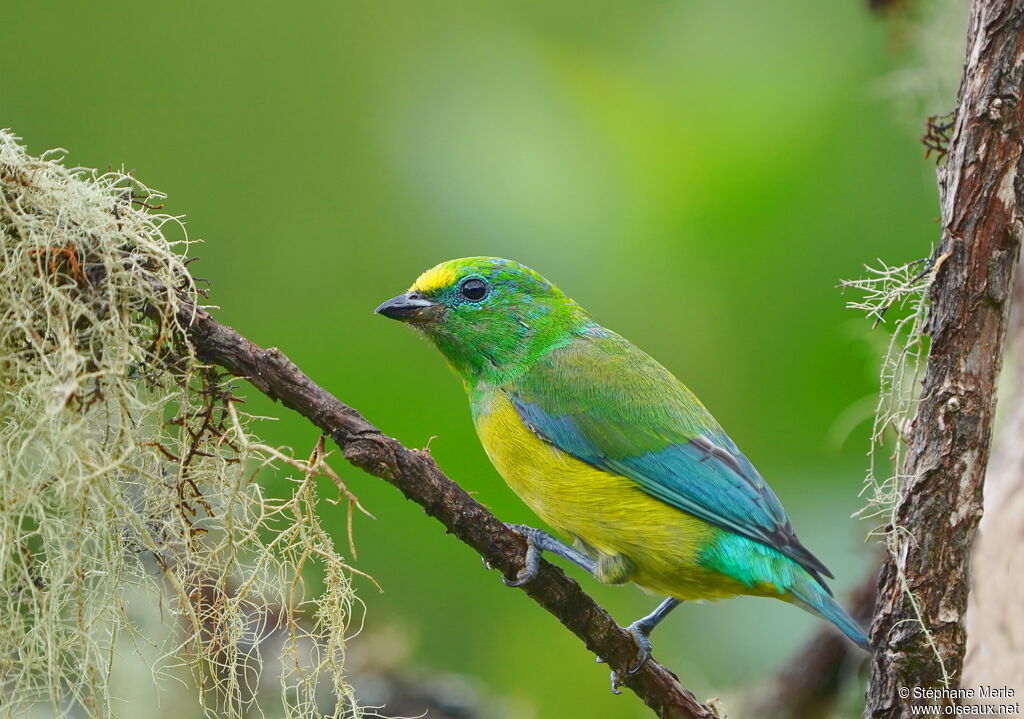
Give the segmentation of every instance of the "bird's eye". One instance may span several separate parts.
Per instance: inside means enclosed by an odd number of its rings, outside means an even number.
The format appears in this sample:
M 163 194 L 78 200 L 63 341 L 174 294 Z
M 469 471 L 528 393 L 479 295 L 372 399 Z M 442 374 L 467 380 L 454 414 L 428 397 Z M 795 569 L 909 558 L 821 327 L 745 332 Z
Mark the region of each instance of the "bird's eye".
M 475 302 L 482 300 L 488 292 L 488 285 L 484 280 L 477 278 L 469 278 L 462 283 L 459 290 L 462 297 L 470 301 Z

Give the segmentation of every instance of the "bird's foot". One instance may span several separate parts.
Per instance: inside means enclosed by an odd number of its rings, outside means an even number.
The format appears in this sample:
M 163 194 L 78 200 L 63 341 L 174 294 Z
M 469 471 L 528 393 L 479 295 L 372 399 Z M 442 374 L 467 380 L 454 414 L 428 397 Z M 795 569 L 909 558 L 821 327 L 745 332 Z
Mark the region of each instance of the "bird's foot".
M 621 694 L 619 687 L 624 679 L 632 676 L 639 672 L 651 657 L 652 653 L 652 645 L 648 635 L 654 627 L 648 627 L 642 619 L 627 626 L 624 630 L 631 635 L 638 649 L 637 661 L 627 669 L 624 676 L 617 670 L 613 670 L 610 675 L 611 689 L 614 694 Z
M 524 525 L 512 524 L 505 524 L 508 528 L 522 536 L 528 545 L 523 567 L 517 573 L 515 579 L 509 579 L 503 576 L 502 580 L 505 585 L 512 587 L 519 587 L 531 581 L 536 577 L 539 570 L 540 561 L 544 539 L 550 539 L 549 535 L 541 530 Z
M 545 552 L 551 552 L 585 569 L 592 575 L 597 571 L 597 562 L 579 550 L 557 540 L 546 532 L 524 524 L 506 524 L 506 526 L 526 541 L 526 556 L 514 579 L 508 579 L 502 576 L 502 581 L 510 587 L 520 587 L 528 582 L 534 581 L 541 568 L 541 554 Z
M 597 568 L 597 562 L 592 558 L 569 546 L 542 530 L 519 524 L 506 524 L 509 529 L 521 535 L 527 543 L 527 551 L 524 562 L 524 566 L 519 570 L 515 578 L 511 579 L 503 577 L 503 581 L 507 586 L 519 587 L 531 581 L 536 577 L 540 567 L 541 554 L 547 551 L 570 561 L 593 575 Z

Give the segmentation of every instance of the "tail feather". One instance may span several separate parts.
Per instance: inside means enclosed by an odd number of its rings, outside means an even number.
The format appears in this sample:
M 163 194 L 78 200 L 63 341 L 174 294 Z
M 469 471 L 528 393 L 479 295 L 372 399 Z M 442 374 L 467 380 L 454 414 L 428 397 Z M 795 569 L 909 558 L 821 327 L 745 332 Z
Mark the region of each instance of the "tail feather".
M 862 627 L 827 593 L 815 582 L 808 581 L 799 581 L 789 588 L 792 601 L 808 611 L 821 617 L 830 622 L 852 641 L 866 651 L 871 651 L 868 639 Z

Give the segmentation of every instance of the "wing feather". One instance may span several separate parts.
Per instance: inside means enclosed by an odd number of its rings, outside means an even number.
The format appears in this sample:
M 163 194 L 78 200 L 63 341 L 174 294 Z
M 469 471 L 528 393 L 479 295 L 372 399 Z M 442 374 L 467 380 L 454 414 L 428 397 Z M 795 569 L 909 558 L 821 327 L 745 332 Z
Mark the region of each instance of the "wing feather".
M 821 575 L 832 576 L 828 569 L 800 543 L 777 496 L 696 397 L 661 365 L 620 336 L 597 328 L 543 358 L 524 376 L 505 389 L 524 423 L 540 438 L 598 468 L 627 477 L 652 496 L 715 525 L 773 547 L 803 566 L 825 587 Z

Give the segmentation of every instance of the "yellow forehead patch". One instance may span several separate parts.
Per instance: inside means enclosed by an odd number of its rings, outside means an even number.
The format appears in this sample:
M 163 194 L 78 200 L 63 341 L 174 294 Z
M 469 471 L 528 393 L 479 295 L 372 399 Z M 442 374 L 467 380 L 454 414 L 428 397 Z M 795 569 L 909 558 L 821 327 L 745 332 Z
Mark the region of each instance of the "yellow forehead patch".
M 417 292 L 430 293 L 443 288 L 451 286 L 454 282 L 457 275 L 454 269 L 448 263 L 442 263 L 424 272 L 414 283 L 408 291 Z

